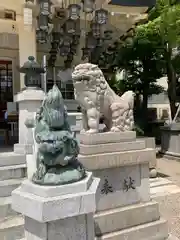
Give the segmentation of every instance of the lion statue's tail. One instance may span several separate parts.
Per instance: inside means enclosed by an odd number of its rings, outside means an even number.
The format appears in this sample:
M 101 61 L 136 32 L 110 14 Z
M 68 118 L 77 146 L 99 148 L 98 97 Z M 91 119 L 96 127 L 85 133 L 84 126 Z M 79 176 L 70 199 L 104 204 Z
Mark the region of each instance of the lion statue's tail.
M 118 102 L 116 102 L 112 103 L 111 108 L 112 114 L 112 118 L 113 126 L 115 126 L 114 130 L 115 129 L 119 129 L 121 131 L 129 131 L 133 129 L 134 125 L 134 118 L 133 114 L 134 102 L 134 93 L 131 91 L 127 91 L 120 97 Z

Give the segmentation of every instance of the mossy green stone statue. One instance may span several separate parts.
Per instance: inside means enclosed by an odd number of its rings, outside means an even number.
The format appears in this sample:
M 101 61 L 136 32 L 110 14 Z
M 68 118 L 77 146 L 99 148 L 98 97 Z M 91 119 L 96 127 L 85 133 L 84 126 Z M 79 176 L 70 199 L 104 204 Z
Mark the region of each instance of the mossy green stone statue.
M 71 131 L 69 124 L 67 120 L 67 113 L 62 96 L 60 91 L 56 85 L 51 89 L 48 93 L 43 102 L 41 108 L 37 111 L 36 115 L 35 126 L 35 130 L 34 134 L 35 140 L 38 144 L 37 163 L 37 170 L 32 179 L 33 182 L 40 185 L 59 185 L 71 183 L 78 181 L 82 179 L 87 175 L 84 168 L 78 160 L 77 157 L 79 152 L 79 148 L 78 143 Z

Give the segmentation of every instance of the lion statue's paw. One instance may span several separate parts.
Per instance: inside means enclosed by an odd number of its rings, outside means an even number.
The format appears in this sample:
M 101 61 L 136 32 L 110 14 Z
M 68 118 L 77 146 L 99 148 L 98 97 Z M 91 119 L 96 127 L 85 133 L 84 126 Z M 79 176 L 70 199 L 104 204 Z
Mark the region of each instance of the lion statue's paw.
M 113 132 L 122 132 L 123 130 L 122 126 L 121 128 L 119 127 L 112 127 L 110 131 Z
M 90 130 L 86 131 L 86 133 L 93 134 L 94 133 L 98 133 L 98 129 L 88 129 Z
M 80 132 L 81 134 L 86 133 L 86 130 L 84 129 L 83 128 Z

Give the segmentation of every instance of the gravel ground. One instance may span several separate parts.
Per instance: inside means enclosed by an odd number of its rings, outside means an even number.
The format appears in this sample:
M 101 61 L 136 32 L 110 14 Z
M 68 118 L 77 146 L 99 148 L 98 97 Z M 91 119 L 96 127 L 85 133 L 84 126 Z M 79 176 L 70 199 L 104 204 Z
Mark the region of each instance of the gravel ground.
M 161 215 L 164 219 L 168 220 L 169 233 L 170 233 L 174 236 L 178 237 L 180 240 L 180 193 L 176 193 L 178 194 L 173 194 L 161 197 L 158 197 L 154 199 L 159 202 L 159 206 Z M 163 158 L 157 158 L 157 170 L 162 174 L 167 175 L 164 177 L 170 180 L 177 185 L 180 186 L 180 162 L 179 162 L 175 160 L 170 160 Z
M 177 194 L 173 194 L 163 197 L 159 197 L 154 199 L 157 201 L 158 201 L 160 210 L 161 216 L 168 221 L 168 223 L 169 233 L 170 233 L 174 236 L 178 237 L 180 240 L 180 195 L 179 193 Z

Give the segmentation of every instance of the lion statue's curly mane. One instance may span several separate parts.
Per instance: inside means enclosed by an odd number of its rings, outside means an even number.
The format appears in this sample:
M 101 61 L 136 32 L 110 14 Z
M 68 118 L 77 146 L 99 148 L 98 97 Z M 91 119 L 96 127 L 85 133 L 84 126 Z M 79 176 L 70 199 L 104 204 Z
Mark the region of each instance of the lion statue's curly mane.
M 83 119 L 83 130 L 90 133 L 95 133 L 99 131 L 99 120 L 103 115 L 104 122 L 107 131 L 127 131 L 132 130 L 134 123 L 133 113 L 134 101 L 134 94 L 131 90 L 126 92 L 120 97 L 114 93 L 107 82 L 102 72 L 98 66 L 90 63 L 86 63 L 84 64 L 80 64 L 76 66 L 72 74 L 73 81 L 75 92 L 75 98 L 79 103 L 82 109 Z

